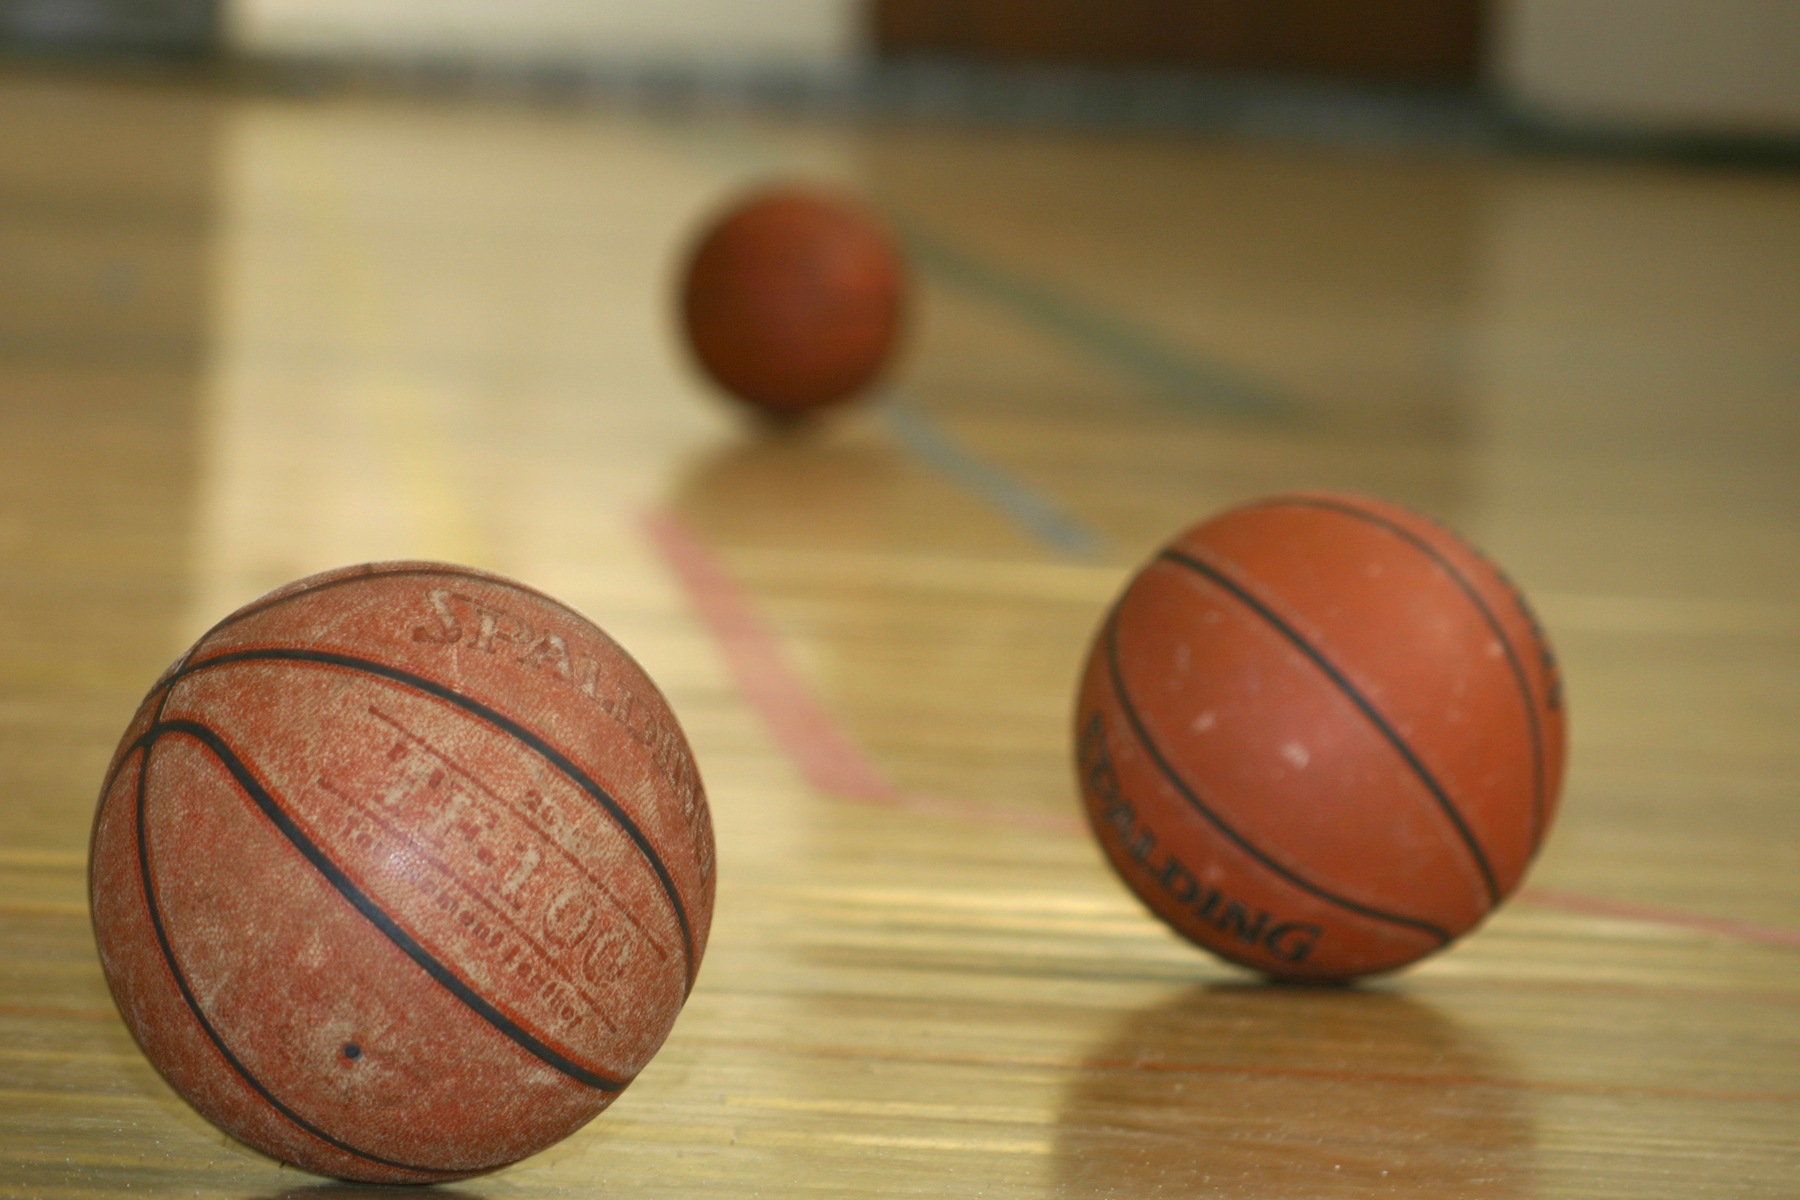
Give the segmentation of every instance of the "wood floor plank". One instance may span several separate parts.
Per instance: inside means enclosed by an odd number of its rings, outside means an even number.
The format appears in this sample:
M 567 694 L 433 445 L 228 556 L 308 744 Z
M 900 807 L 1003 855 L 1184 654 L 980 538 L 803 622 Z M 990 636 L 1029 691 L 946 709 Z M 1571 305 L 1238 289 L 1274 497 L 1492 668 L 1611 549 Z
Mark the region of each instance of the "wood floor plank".
M 581 607 L 624 642 L 666 690 L 698 753 L 720 836 L 718 916 L 696 990 L 666 1047 L 611 1111 L 562 1144 L 502 1172 L 438 1189 L 457 1196 L 1176 1197 L 1786 1197 L 1800 1153 L 1800 403 L 1800 184 L 1787 175 L 1627 162 L 1398 155 L 1163 138 L 700 119 L 344 94 L 289 98 L 13 69 L 0 77 L 0 263 L 23 264 L 0 327 L 0 1197 L 371 1197 L 265 1160 L 208 1126 L 154 1073 L 113 1010 L 90 933 L 84 864 L 94 797 L 114 740 L 157 671 L 223 612 L 296 575 L 362 558 L 451 556 L 518 576 Z M 1271 987 L 1178 941 L 1117 884 L 1082 827 L 1069 758 L 1068 706 L 1088 637 L 1132 568 L 1182 525 L 1255 494 L 1299 487 L 1364 490 L 1417 506 L 1481 541 L 1531 592 L 1565 662 L 1574 733 L 1564 812 L 1523 893 L 1465 941 L 1409 971 L 1352 988 Z M 867 193 L 912 240 L 915 322 L 889 398 L 807 431 L 771 434 L 708 392 L 675 338 L 669 287 L 693 224 L 746 182 L 785 170 Z M 832 739 L 833 777 L 783 734 L 781 704 L 805 703 Z M 1029 512 L 1050 511 L 1092 540 L 1051 537 Z

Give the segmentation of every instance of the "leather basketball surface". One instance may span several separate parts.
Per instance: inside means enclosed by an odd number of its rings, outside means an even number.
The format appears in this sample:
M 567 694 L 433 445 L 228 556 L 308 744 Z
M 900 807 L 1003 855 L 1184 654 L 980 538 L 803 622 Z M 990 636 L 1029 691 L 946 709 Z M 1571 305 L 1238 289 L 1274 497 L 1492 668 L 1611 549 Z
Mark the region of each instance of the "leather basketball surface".
M 1176 538 L 1134 578 L 1097 635 L 1079 692 L 1076 733 L 1079 777 L 1091 823 L 1115 869 L 1150 908 L 1184 936 L 1234 962 L 1286 979 L 1337 979 L 1390 970 L 1432 953 L 1473 927 L 1519 884 L 1553 817 L 1562 775 L 1565 724 L 1555 658 L 1521 594 L 1493 564 L 1448 530 L 1399 506 L 1355 496 L 1300 494 L 1260 500 L 1195 526 Z
M 847 201 L 803 189 L 780 189 L 754 195 L 726 214 L 703 236 L 688 265 L 682 293 L 683 318 L 690 345 L 704 368 L 726 391 L 774 415 L 792 415 L 845 400 L 868 387 L 889 360 L 900 331 L 905 287 L 904 270 L 887 234 L 874 219 Z
M 153 1065 L 205 1116 L 252 1147 L 315 1172 L 363 1181 L 430 1182 L 490 1170 L 542 1149 L 594 1118 L 637 1075 L 665 1039 L 694 981 L 710 926 L 714 890 L 712 829 L 701 783 L 680 727 L 648 675 L 606 634 L 559 602 L 497 576 L 443 564 L 386 562 L 298 580 L 232 615 L 204 637 L 155 685 L 123 737 L 98 803 L 91 853 L 91 905 L 102 962 L 119 1009 Z

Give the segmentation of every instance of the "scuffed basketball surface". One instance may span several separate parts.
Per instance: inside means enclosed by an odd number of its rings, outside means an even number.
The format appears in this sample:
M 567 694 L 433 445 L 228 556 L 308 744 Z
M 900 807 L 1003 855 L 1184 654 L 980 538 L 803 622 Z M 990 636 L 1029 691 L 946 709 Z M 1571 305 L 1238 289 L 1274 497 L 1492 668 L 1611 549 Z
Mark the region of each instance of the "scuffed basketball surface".
M 1563 709 L 1554 657 L 1522 595 L 1494 565 L 1449 531 L 1399 506 L 1356 496 L 1298 494 L 1257 501 L 1186 530 L 1136 575 L 1097 635 L 1079 693 L 1075 731 L 1079 777 L 1091 824 L 1114 868 L 1155 913 L 1184 936 L 1231 961 L 1286 979 L 1332 980 L 1391 970 L 1431 953 L 1470 929 L 1518 886 L 1554 815 L 1565 753 Z
M 707 941 L 714 895 L 711 819 L 685 737 L 655 684 L 613 640 L 567 606 L 498 576 L 444 564 L 387 562 L 304 578 L 238 611 L 207 634 L 155 685 L 123 737 L 100 797 L 93 835 L 90 892 L 99 953 L 120 1011 L 153 1064 L 199 1111 L 241 1141 L 313 1172 L 368 1182 L 432 1182 L 493 1169 L 553 1144 L 600 1113 L 647 1063 L 666 1037 L 691 987 Z
M 689 343 L 703 367 L 726 391 L 774 416 L 791 416 L 848 399 L 869 386 L 889 360 L 900 331 L 905 285 L 903 266 L 880 225 L 856 205 L 825 193 L 799 188 L 775 188 L 748 197 L 719 219 L 701 239 L 687 266 L 682 298 L 684 324 Z

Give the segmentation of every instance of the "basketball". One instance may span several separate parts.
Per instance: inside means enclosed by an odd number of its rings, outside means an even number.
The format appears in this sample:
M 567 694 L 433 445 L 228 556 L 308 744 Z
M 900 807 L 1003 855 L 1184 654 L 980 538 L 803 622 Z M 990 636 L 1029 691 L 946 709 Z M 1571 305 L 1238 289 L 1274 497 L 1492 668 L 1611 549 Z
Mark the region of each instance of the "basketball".
M 1076 712 L 1077 771 L 1090 823 L 1115 870 L 1152 911 L 1179 933 L 1223 958 L 1280 979 L 1334 981 L 1396 969 L 1442 948 L 1473 927 L 1518 886 L 1554 815 L 1563 765 L 1564 719 L 1556 661 L 1522 594 L 1480 552 L 1432 521 L 1390 503 L 1352 496 L 1296 493 L 1257 501 L 1187 529 L 1137 573 L 1105 620 L 1089 653 Z
M 162 675 L 125 731 L 102 789 L 92 835 L 89 896 L 102 965 L 121 1014 L 154 1067 L 201 1113 L 240 1141 L 305 1170 L 357 1181 L 423 1184 L 499 1168 L 560 1140 L 607 1107 L 659 1049 L 691 988 L 707 942 L 714 895 L 712 822 L 684 733 L 654 683 L 620 646 L 579 614 L 533 589 L 475 569 L 416 562 L 355 566 L 295 581 L 225 618 Z
M 688 264 L 682 292 L 682 313 L 689 344 L 702 367 L 721 388 L 768 415 L 789 418 L 849 399 L 868 387 L 890 359 L 900 329 L 905 285 L 903 264 L 883 227 L 857 204 L 819 191 L 789 187 L 760 192 L 740 202 L 713 224 L 697 245 Z

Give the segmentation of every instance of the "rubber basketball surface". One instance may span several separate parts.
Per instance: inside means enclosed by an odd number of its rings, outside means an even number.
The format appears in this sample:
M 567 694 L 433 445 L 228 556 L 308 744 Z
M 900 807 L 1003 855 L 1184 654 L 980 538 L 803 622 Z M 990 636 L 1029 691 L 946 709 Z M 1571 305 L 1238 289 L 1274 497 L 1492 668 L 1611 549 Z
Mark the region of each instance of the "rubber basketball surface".
M 1355 496 L 1300 494 L 1258 501 L 1195 526 L 1174 540 L 1134 578 L 1097 635 L 1078 698 L 1076 737 L 1079 775 L 1090 820 L 1114 869 L 1162 919 L 1191 940 L 1234 962 L 1286 979 L 1336 979 L 1394 969 L 1441 948 L 1479 922 L 1519 884 L 1553 817 L 1562 771 L 1564 731 L 1560 685 L 1552 652 L 1520 593 L 1495 566 L 1448 530 L 1399 506 Z
M 901 329 L 906 271 L 880 223 L 853 203 L 818 191 L 787 186 L 751 195 L 716 222 L 697 245 L 687 266 L 682 288 L 682 315 L 688 341 L 701 365 L 725 390 L 771 415 L 789 417 L 848 399 L 870 385 L 891 359 Z
M 442 564 L 388 562 L 314 576 L 275 592 L 222 621 L 157 682 L 124 736 L 100 798 L 92 841 L 90 891 L 100 956 L 120 1011 L 153 1064 L 201 1113 L 244 1142 L 311 1171 L 365 1181 L 429 1183 L 503 1166 L 566 1136 L 607 1107 L 661 1046 L 691 987 L 708 939 L 714 890 L 712 829 L 699 777 L 677 722 L 651 680 L 613 640 L 561 603 L 498 576 Z

